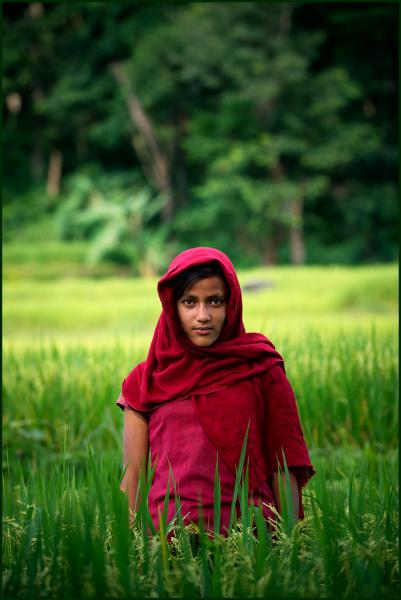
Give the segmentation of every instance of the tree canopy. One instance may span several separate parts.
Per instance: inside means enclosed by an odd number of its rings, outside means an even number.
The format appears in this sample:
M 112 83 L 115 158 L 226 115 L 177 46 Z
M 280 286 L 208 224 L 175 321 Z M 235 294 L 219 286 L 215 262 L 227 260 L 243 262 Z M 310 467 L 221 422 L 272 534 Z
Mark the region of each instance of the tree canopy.
M 138 267 L 142 260 L 152 270 L 162 270 L 174 252 L 192 245 L 215 245 L 241 263 L 351 263 L 394 260 L 397 255 L 397 177 L 398 155 L 397 120 L 397 81 L 398 3 L 317 4 L 252 2 L 88 3 L 3 3 L 3 144 L 4 228 L 6 239 L 30 220 L 51 214 L 61 239 L 93 239 L 92 260 L 106 257 Z

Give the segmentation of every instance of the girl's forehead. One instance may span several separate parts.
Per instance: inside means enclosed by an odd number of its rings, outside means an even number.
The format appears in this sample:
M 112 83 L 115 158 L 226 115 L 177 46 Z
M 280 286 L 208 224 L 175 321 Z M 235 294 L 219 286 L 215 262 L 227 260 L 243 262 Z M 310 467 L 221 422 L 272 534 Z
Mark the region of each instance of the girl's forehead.
M 184 294 L 203 295 L 224 294 L 226 290 L 226 287 L 225 283 L 221 277 L 216 275 L 211 277 L 203 278 L 197 281 L 188 287 L 184 290 Z

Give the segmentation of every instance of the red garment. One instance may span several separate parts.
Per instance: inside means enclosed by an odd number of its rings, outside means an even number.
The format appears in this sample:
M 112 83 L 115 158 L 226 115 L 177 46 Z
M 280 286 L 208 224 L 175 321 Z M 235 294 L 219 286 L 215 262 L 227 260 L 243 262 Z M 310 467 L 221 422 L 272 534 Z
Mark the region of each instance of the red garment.
M 282 448 L 289 467 L 301 467 L 295 471 L 301 488 L 314 473 L 303 436 L 293 392 L 286 378 L 283 359 L 266 337 L 258 333 L 246 333 L 242 320 L 242 300 L 240 287 L 233 265 L 226 255 L 216 249 L 200 247 L 187 250 L 177 256 L 159 282 L 158 289 L 163 309 L 154 333 L 147 359 L 134 368 L 122 384 L 122 396 L 132 408 L 148 414 L 158 406 L 172 400 L 194 397 L 196 413 L 205 432 L 229 469 L 234 473 L 238 463 L 246 429 L 249 423 L 247 454 L 249 461 L 249 482 L 251 491 L 258 489 L 262 482 L 270 479 L 277 468 L 277 460 L 283 465 Z M 226 321 L 218 340 L 209 347 L 197 347 L 185 335 L 176 316 L 172 285 L 173 278 L 189 267 L 206 263 L 217 260 L 223 271 L 231 293 L 226 308 Z M 304 517 L 300 494 L 300 518 Z
M 131 387 L 135 391 L 134 401 L 138 408 L 144 411 L 149 410 L 162 403 L 175 399 L 184 398 L 195 393 L 208 394 L 267 370 L 276 363 L 282 363 L 283 359 L 266 337 L 258 333 L 246 333 L 242 320 L 242 299 L 240 287 L 233 265 L 226 255 L 216 249 L 200 247 L 187 250 L 178 255 L 172 262 L 167 272 L 158 282 L 158 291 L 163 309 L 156 327 L 146 361 L 130 374 L 123 387 L 124 395 L 132 396 Z M 218 340 L 210 347 L 198 347 L 188 339 L 182 329 L 176 314 L 173 295 L 172 280 L 180 273 L 189 267 L 214 261 L 218 261 L 224 273 L 230 292 L 230 296 L 226 309 L 226 321 Z
M 149 419 L 149 440 L 151 451 L 151 460 L 155 470 L 151 488 L 148 497 L 149 512 L 157 529 L 159 511 L 163 512 L 167 483 L 172 471 L 174 482 L 170 479 L 168 512 L 167 519 L 168 523 L 174 516 L 176 511 L 174 487 L 176 487 L 180 498 L 182 515 L 186 523 L 191 521 L 198 522 L 199 517 L 198 508 L 200 503 L 204 523 L 207 530 L 214 530 L 214 482 L 217 451 L 205 433 L 195 413 L 194 398 L 182 400 L 170 401 L 151 412 Z M 226 535 L 229 523 L 235 476 L 220 457 L 218 464 L 219 477 L 221 489 L 221 509 L 220 532 Z M 274 515 L 268 505 L 274 505 L 273 493 L 265 482 L 255 495 L 255 503 L 259 497 L 264 504 L 263 509 L 266 519 L 274 519 Z M 121 396 L 119 401 L 121 405 L 126 404 Z M 240 503 L 237 499 L 237 513 Z

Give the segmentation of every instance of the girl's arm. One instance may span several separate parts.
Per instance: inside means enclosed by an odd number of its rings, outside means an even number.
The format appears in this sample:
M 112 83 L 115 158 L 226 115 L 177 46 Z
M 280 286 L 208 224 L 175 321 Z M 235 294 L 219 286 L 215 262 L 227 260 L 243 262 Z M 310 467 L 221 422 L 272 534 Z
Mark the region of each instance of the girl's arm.
M 149 429 L 146 417 L 131 408 L 124 407 L 124 419 L 123 442 L 124 468 L 127 466 L 125 474 L 120 487 L 123 492 L 127 494 L 129 510 L 129 520 L 132 524 L 136 507 L 137 494 L 139 478 L 141 471 L 145 476 L 146 472 L 149 444 Z M 138 498 L 138 504 L 141 499 Z
M 294 512 L 295 520 L 298 520 L 299 516 L 299 489 L 296 477 L 293 473 L 289 472 L 291 489 L 292 496 L 293 502 L 293 508 Z M 277 509 L 280 514 L 282 513 L 281 508 L 280 496 L 279 491 L 279 475 L 277 471 L 273 475 L 273 480 L 272 485 L 275 503 Z M 286 484 L 285 475 L 283 472 L 282 477 L 282 481 L 284 488 Z

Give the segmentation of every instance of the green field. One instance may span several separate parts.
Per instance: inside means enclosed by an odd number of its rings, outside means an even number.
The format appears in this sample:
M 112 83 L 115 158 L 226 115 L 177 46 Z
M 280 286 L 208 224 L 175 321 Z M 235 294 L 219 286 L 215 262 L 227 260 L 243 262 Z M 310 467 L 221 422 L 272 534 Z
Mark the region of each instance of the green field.
M 202 534 L 199 550 L 191 547 L 188 529 L 178 526 L 171 547 L 160 533 L 147 540 L 142 528 L 143 506 L 131 531 L 126 525 L 127 507 L 118 483 L 122 473 L 122 413 L 114 404 L 124 377 L 137 362 L 144 358 L 161 307 L 155 292 L 156 279 L 34 277 L 13 265 L 5 279 L 3 291 L 3 592 L 8 597 L 97 597 L 331 597 L 357 598 L 398 597 L 398 379 L 397 266 L 277 268 L 238 272 L 242 286 L 262 280 L 269 284 L 258 292 L 243 291 L 244 321 L 248 331 L 261 331 L 270 337 L 285 358 L 288 377 L 293 385 L 310 454 L 317 473 L 304 491 L 305 520 L 292 528 L 286 518 L 273 546 L 256 511 L 248 510 L 228 538 L 209 539 Z

